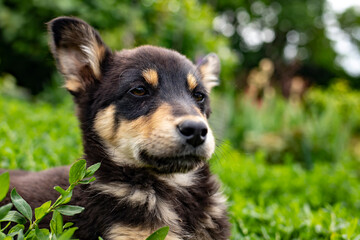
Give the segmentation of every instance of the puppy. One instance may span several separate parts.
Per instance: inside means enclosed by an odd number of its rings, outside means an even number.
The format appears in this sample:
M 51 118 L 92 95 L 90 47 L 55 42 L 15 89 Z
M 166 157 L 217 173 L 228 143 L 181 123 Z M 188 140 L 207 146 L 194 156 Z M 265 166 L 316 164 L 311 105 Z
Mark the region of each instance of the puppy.
M 97 180 L 93 183 L 76 188 L 71 203 L 85 207 L 84 212 L 69 219 L 79 228 L 75 233 L 77 238 L 85 240 L 97 239 L 100 235 L 103 239 L 117 240 L 146 239 L 153 231 L 164 226 L 169 226 L 168 240 L 207 239 L 228 239 L 230 233 L 225 201 L 219 190 L 219 184 L 215 177 L 210 173 L 207 161 L 214 152 L 214 138 L 207 121 L 210 114 L 209 93 L 218 82 L 220 63 L 216 54 L 208 54 L 197 67 L 185 57 L 175 51 L 153 46 L 144 46 L 129 50 L 113 52 L 105 45 L 97 32 L 85 22 L 77 18 L 61 17 L 48 22 L 50 45 L 59 70 L 64 76 L 66 89 L 73 95 L 81 128 L 84 148 L 84 157 L 89 165 L 101 162 L 101 166 L 95 175 Z M 58 185 L 67 188 L 69 167 L 60 167 L 36 173 L 17 171 L 11 172 L 11 188 L 16 187 L 18 191 L 34 208 L 49 200 L 55 200 L 59 194 L 52 187 Z M 9 202 L 8 196 L 2 204 Z

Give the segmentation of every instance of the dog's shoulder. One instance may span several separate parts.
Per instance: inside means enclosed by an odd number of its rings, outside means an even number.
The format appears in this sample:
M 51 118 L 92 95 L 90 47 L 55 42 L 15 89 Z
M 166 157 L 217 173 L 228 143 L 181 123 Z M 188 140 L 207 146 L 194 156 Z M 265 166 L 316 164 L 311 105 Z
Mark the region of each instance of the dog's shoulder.
M 69 185 L 68 181 L 69 171 L 70 166 L 64 166 L 62 167 L 58 167 L 38 172 L 32 172 L 20 170 L 12 170 L 8 171 L 10 176 L 10 189 L 11 191 L 14 187 L 19 194 L 34 208 L 39 207 L 43 203 L 50 200 L 55 201 L 60 194 L 54 190 L 54 186 L 60 186 L 65 189 Z M 10 190 L 0 205 L 6 204 L 10 202 Z M 1 170 L 4 172 L 6 170 Z

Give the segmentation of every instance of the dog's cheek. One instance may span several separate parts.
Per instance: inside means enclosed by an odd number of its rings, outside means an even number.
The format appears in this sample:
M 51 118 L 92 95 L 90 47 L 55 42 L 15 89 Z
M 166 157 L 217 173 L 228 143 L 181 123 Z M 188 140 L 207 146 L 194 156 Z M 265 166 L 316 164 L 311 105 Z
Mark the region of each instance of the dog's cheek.
M 140 162 L 136 161 L 134 154 L 134 149 L 136 149 L 136 143 L 139 138 L 137 130 L 141 124 L 141 120 L 128 121 L 124 120 L 117 119 L 116 110 L 116 106 L 113 104 L 98 112 L 94 120 L 94 130 L 97 135 L 101 138 L 101 143 L 104 149 L 106 149 L 108 154 L 110 155 L 112 161 L 119 163 L 121 165 L 125 164 L 130 165 L 141 166 Z
M 96 133 L 101 137 L 103 141 L 109 144 L 114 146 L 118 146 L 125 140 L 131 145 L 137 142 L 146 132 L 144 128 L 146 128 L 144 125 L 146 122 L 142 117 L 135 120 L 129 120 L 117 119 L 116 110 L 116 106 L 113 104 L 102 110 L 97 113 L 94 122 L 94 128 Z
M 115 126 L 116 128 L 115 115 L 115 105 L 111 105 L 106 108 L 102 110 L 97 113 L 94 122 L 94 128 L 96 133 L 102 138 L 104 142 L 106 142 L 110 144 L 114 144 L 114 141 L 116 137 L 116 131 Z

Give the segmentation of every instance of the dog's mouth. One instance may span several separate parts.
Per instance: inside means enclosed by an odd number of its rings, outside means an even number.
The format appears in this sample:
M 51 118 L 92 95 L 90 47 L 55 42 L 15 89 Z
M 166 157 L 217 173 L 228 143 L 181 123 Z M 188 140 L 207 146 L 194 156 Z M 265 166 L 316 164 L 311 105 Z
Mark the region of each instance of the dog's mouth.
M 160 173 L 185 173 L 195 168 L 205 161 L 205 158 L 199 156 L 193 155 L 176 156 L 170 157 L 161 157 L 153 156 L 149 154 L 145 151 L 140 152 L 140 159 L 151 167 L 156 171 Z

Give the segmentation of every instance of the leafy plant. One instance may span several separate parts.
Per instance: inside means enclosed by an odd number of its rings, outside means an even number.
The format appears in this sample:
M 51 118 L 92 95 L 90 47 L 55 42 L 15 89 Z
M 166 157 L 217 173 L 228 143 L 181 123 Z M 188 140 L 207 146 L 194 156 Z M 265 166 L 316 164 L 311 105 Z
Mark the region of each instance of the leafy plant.
M 69 174 L 69 182 L 70 186 L 65 190 L 58 186 L 53 188 L 61 194 L 55 203 L 51 204 L 51 201 L 46 202 L 39 207 L 35 209 L 35 219 L 33 222 L 33 212 L 29 204 L 17 193 L 15 188 L 12 190 L 10 195 L 12 203 L 10 203 L 0 207 L 0 223 L 5 222 L 6 227 L 0 229 L 0 240 L 12 240 L 16 235 L 18 240 L 45 240 L 49 239 L 66 240 L 70 239 L 78 228 L 70 222 L 64 224 L 62 215 L 68 216 L 72 216 L 80 213 L 85 209 L 81 206 L 65 205 L 70 202 L 74 187 L 80 184 L 88 184 L 95 181 L 94 172 L 100 167 L 100 163 L 95 164 L 87 168 L 86 167 L 86 160 L 79 160 L 72 165 Z M 3 185 L 0 185 L 0 202 L 4 199 L 9 189 L 9 173 L 7 172 L 0 175 L 0 181 Z M 164 227 L 159 229 L 149 236 L 146 240 L 164 240 L 169 230 L 169 227 Z M 39 229 L 39 224 L 45 216 L 52 213 L 49 229 Z M 7 231 L 12 222 L 17 224 L 10 229 Z M 13 206 L 17 209 L 17 211 L 11 210 Z M 28 223 L 29 228 L 25 228 L 26 223 Z
M 100 163 L 95 164 L 87 168 L 86 168 L 86 160 L 79 160 L 71 166 L 69 176 L 69 182 L 70 186 L 65 190 L 58 186 L 54 189 L 60 193 L 60 195 L 53 205 L 50 200 L 34 210 L 35 219 L 33 221 L 33 212 L 29 204 L 17 193 L 15 187 L 11 192 L 10 196 L 12 202 L 4 206 L 0 207 L 0 222 L 5 222 L 6 226 L 0 230 L 0 239 L 12 239 L 17 235 L 17 240 L 36 239 L 40 240 L 51 239 L 66 240 L 72 237 L 77 228 L 70 222 L 63 224 L 63 220 L 62 215 L 71 216 L 81 213 L 84 209 L 83 207 L 70 205 L 66 205 L 71 199 L 75 186 L 82 184 L 88 184 L 96 180 L 93 176 L 96 170 L 100 167 Z M 9 188 L 9 173 L 0 174 L 0 179 L 3 184 L 0 187 L 0 200 L 3 200 Z M 39 224 L 49 213 L 52 213 L 52 217 L 49 229 L 39 229 Z M 10 229 L 7 230 L 11 223 L 12 222 L 17 224 Z M 17 211 L 11 210 L 14 205 Z M 28 224 L 28 228 L 24 227 Z

